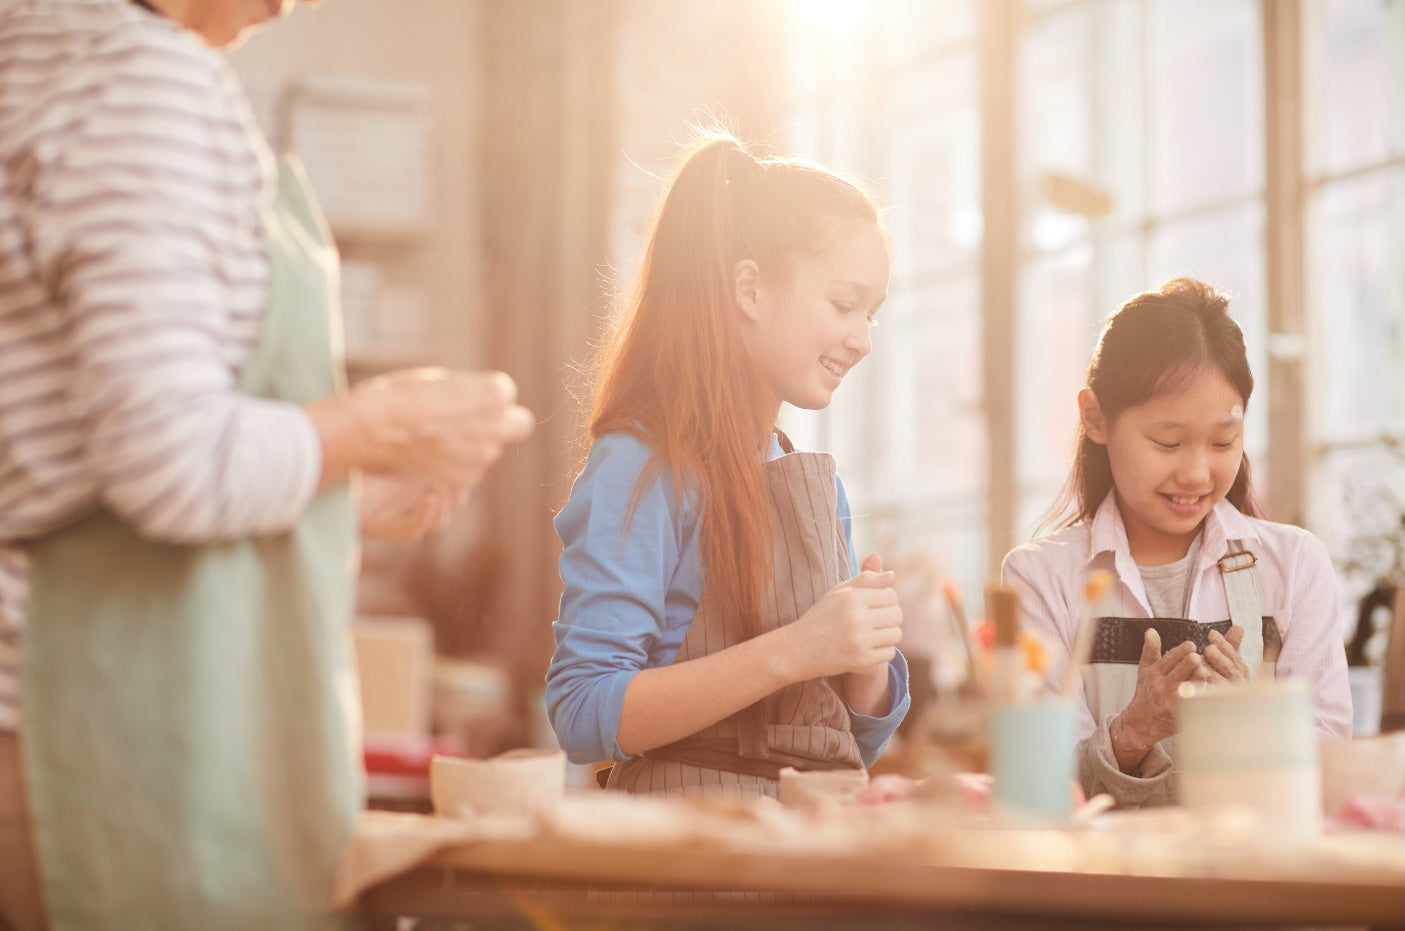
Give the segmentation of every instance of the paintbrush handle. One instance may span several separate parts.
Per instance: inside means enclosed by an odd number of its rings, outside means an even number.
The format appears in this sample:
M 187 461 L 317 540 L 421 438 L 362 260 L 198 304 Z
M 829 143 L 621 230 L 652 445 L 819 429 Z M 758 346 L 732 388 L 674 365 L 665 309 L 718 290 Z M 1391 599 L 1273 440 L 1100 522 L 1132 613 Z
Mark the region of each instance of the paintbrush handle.
M 1070 653 L 1059 682 L 1058 692 L 1060 696 L 1071 697 L 1076 694 L 1081 684 L 1081 669 L 1088 661 L 1091 654 L 1097 620 L 1088 614 L 1084 614 L 1079 620 Z
M 996 701 L 1011 702 L 1019 700 L 1020 682 L 1023 675 L 1024 657 L 1019 648 L 1018 595 L 1012 587 L 993 583 L 986 588 L 987 615 L 994 628 L 995 640 L 992 656 L 992 675 L 989 689 Z
M 1014 647 L 1018 641 L 1019 626 L 1017 609 L 1018 597 L 1014 589 L 1004 585 L 992 584 L 986 590 L 987 612 L 995 631 L 995 642 L 997 646 Z
M 1058 692 L 1061 696 L 1070 697 L 1076 694 L 1081 682 L 1081 669 L 1090 660 L 1098 624 L 1099 606 L 1109 591 L 1113 581 L 1111 573 L 1104 569 L 1095 569 L 1085 582 L 1080 616 L 1076 627 L 1068 661 L 1061 675 Z
M 946 606 L 947 619 L 962 651 L 969 690 L 978 696 L 989 691 L 980 660 L 980 652 L 974 641 L 974 636 L 967 619 L 959 592 L 953 582 L 949 580 L 943 582 L 942 591 Z

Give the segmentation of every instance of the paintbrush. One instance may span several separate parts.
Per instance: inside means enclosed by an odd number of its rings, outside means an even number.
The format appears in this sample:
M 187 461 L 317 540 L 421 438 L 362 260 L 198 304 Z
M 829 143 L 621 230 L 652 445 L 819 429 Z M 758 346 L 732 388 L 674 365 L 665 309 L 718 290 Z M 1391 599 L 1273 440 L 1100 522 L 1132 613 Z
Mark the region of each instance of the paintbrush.
M 1058 694 L 1065 697 L 1071 697 L 1076 693 L 1081 683 L 1081 669 L 1088 661 L 1091 655 L 1098 620 L 1095 609 L 1112 585 L 1113 579 L 1112 573 L 1104 569 L 1094 569 L 1088 576 L 1085 582 L 1080 613 L 1075 629 L 1072 647 L 1059 683 Z
M 952 578 L 942 578 L 941 589 L 948 608 L 947 617 L 964 655 L 967 682 L 970 691 L 975 697 L 983 694 L 986 690 L 976 648 L 958 587 Z
M 990 691 L 997 702 L 1013 702 L 1022 700 L 1023 656 L 1018 643 L 1019 630 L 1017 612 L 1017 595 L 1014 589 L 993 582 L 986 589 L 987 616 L 994 629 L 993 666 Z

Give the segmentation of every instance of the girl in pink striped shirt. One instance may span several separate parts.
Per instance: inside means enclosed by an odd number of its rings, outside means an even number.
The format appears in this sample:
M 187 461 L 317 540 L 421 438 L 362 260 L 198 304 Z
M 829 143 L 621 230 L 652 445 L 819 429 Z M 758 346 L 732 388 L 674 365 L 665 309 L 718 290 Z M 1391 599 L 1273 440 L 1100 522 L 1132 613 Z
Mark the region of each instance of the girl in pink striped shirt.
M 1253 386 L 1241 331 L 1227 313 L 1228 298 L 1202 282 L 1180 277 L 1128 301 L 1107 321 L 1078 398 L 1080 416 L 1075 459 L 1067 488 L 1049 513 L 1062 527 L 1008 553 L 1001 575 L 1023 589 L 1024 621 L 1062 654 L 1049 671 L 1051 683 L 1057 682 L 1067 661 L 1089 571 L 1102 568 L 1114 573 L 1112 617 L 1099 618 L 1093 654 L 1084 669 L 1079 726 L 1079 777 L 1086 793 L 1108 792 L 1127 808 L 1176 800 L 1173 766 L 1177 689 L 1183 681 L 1245 681 L 1258 675 L 1305 678 L 1313 687 L 1317 729 L 1326 736 L 1349 736 L 1351 710 L 1338 617 L 1337 582 L 1326 549 L 1307 530 L 1262 519 L 1253 497 L 1243 442 L 1244 414 Z

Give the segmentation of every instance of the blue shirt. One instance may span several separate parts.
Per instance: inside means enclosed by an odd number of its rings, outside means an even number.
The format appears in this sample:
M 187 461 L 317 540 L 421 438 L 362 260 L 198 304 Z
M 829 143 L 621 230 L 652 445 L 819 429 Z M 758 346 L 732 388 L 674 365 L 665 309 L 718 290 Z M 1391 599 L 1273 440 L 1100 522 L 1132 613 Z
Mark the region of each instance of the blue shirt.
M 613 433 L 598 438 L 565 506 L 553 521 L 564 547 L 559 566 L 564 584 L 559 619 L 552 625 L 557 647 L 547 674 L 546 702 L 549 718 L 561 745 L 574 762 L 629 759 L 617 743 L 617 733 L 625 691 L 637 671 L 672 664 L 697 611 L 702 592 L 697 502 L 685 499 L 680 513 L 675 507 L 671 476 L 666 469 L 646 486 L 627 524 L 637 482 L 651 455 L 650 448 L 631 434 Z M 909 708 L 906 661 L 899 652 L 889 665 L 890 712 L 881 718 L 850 712 L 852 730 L 866 766 L 875 762 Z M 837 481 L 839 516 L 848 544 L 851 573 L 858 574 L 852 543 L 850 508 L 841 482 Z M 773 436 L 770 459 L 783 454 Z

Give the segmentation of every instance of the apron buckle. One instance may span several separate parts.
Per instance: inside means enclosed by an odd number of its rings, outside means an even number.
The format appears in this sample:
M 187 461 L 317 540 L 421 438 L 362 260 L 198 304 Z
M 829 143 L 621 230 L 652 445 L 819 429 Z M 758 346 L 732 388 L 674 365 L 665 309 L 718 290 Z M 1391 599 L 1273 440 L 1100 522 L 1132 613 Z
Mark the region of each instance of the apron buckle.
M 1257 565 L 1257 558 L 1255 554 L 1248 552 L 1238 552 L 1229 554 L 1219 559 L 1217 564 L 1223 573 L 1227 573 L 1251 569 Z

